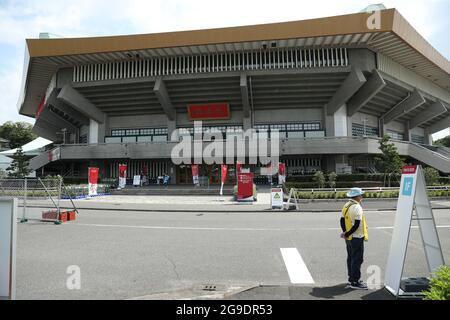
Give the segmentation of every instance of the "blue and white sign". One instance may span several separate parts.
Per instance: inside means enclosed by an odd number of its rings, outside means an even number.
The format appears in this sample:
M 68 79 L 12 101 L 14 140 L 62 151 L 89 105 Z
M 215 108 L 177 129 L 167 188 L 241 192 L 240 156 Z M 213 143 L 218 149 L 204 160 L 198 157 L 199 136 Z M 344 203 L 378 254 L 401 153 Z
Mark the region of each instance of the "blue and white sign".
M 412 194 L 413 187 L 414 183 L 414 177 L 405 177 L 404 180 L 402 192 L 403 197 L 404 196 L 411 196 Z
M 385 275 L 385 285 L 386 289 L 396 296 L 408 295 L 400 290 L 400 284 L 402 277 L 413 216 L 414 208 L 415 212 L 414 219 L 418 220 L 419 227 L 422 237 L 423 246 L 430 274 L 436 271 L 438 267 L 445 265 L 436 227 L 430 203 L 428 198 L 426 185 L 424 175 L 420 166 L 405 166 L 402 170 L 402 176 L 396 214 L 395 219 L 395 223 Z

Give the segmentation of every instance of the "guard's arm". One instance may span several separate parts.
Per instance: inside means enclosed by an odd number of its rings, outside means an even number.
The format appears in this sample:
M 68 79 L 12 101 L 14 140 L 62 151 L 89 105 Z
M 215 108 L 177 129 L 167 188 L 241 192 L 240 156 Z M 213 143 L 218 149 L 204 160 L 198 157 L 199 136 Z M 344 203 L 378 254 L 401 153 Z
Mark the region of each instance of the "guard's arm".
M 340 225 L 343 233 L 344 233 L 346 232 L 345 219 L 344 217 L 341 217 L 340 221 Z
M 347 232 L 346 231 L 345 236 L 346 238 L 353 234 L 359 227 L 361 222 L 361 220 L 355 220 L 355 222 L 351 229 Z

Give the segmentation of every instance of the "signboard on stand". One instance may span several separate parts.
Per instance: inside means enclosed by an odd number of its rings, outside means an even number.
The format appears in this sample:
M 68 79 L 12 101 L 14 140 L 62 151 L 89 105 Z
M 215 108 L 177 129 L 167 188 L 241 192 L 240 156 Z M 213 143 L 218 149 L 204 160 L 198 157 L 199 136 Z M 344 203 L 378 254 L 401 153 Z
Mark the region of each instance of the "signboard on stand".
M 133 186 L 135 187 L 139 187 L 141 183 L 141 176 L 139 175 L 134 175 L 133 180 Z
M 0 200 L 0 300 L 11 300 L 15 299 L 15 285 L 16 253 L 17 214 L 17 207 L 18 203 L 16 198 L 11 200 Z
M 402 168 L 402 176 L 399 196 L 395 218 L 395 222 L 385 276 L 385 285 L 386 289 L 396 296 L 405 296 L 410 295 L 401 289 L 401 284 L 410 232 L 411 224 L 413 220 L 417 220 L 422 238 L 422 242 L 430 274 L 434 272 L 441 266 L 445 264 L 436 227 L 431 205 L 428 198 L 424 175 L 421 166 L 406 166 Z
M 88 169 L 89 189 L 88 196 L 97 196 L 98 184 L 99 168 L 91 167 L 89 168 Z
M 283 209 L 283 189 L 281 188 L 272 188 L 271 191 L 271 208 L 273 209 L 277 208 L 279 209 Z
M 253 173 L 240 173 L 238 176 L 238 183 L 237 200 L 239 201 L 252 202 L 254 201 L 253 196 Z

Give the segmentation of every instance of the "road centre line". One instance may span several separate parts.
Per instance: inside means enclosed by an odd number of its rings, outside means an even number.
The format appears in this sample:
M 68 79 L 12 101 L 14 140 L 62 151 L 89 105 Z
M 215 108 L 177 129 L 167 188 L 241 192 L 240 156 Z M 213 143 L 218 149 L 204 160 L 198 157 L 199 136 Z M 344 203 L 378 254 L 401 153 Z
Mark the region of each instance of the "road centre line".
M 185 227 L 163 226 L 146 226 L 124 225 L 102 224 L 92 224 L 70 223 L 65 224 L 65 226 L 83 226 L 92 227 L 115 228 L 140 229 L 180 230 L 215 231 L 340 231 L 341 229 L 337 227 L 335 228 L 269 228 L 247 228 L 207 227 Z M 395 227 L 370 227 L 369 225 L 369 230 L 381 230 L 392 229 Z M 442 226 L 437 226 L 437 228 L 450 228 L 450 225 L 444 225 Z M 411 229 L 418 229 L 418 226 L 412 226 Z

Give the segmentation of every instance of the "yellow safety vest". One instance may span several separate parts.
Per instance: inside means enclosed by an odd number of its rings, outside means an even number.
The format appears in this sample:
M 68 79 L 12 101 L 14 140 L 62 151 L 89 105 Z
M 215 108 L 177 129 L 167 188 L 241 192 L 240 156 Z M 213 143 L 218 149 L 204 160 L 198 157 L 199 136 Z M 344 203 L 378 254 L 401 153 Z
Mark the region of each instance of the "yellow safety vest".
M 348 213 L 349 209 L 352 205 L 356 205 L 358 203 L 352 202 L 348 205 L 345 205 L 342 210 L 342 216 L 344 217 L 345 221 L 346 232 L 348 232 L 352 227 L 352 220 L 349 214 Z M 362 218 L 362 224 L 364 236 L 364 240 L 368 242 L 368 234 L 366 220 L 365 221 L 365 216 L 363 213 Z M 352 240 L 353 236 L 351 234 L 350 236 L 345 239 L 347 240 Z

